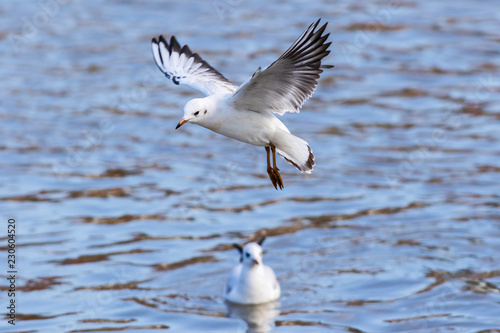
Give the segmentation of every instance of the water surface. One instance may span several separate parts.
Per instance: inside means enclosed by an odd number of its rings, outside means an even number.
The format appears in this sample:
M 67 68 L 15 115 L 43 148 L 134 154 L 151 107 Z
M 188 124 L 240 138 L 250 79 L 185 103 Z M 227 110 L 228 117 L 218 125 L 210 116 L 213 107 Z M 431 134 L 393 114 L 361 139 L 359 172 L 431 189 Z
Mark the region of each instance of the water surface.
M 17 323 L 13 328 L 4 317 L 0 324 L 2 332 L 240 332 L 263 331 L 268 324 L 276 332 L 499 332 L 500 168 L 500 32 L 497 2 L 366 1 L 359 5 L 349 1 L 291 1 L 272 4 L 266 1 L 90 1 L 74 0 L 48 9 L 37 3 L 2 2 L 0 29 L 1 76 L 0 103 L 0 211 L 6 231 L 7 218 L 16 218 L 18 238 Z M 265 150 L 236 142 L 193 125 L 174 130 L 187 100 L 201 95 L 187 88 L 174 86 L 163 77 L 152 61 L 149 43 L 153 36 L 174 34 L 232 81 L 240 84 L 258 68 L 272 63 L 318 16 L 329 22 L 333 52 L 325 61 L 336 66 L 323 74 L 317 91 L 300 113 L 281 117 L 293 133 L 307 140 L 315 152 L 317 166 L 311 175 L 301 174 L 281 159 L 279 163 L 286 189 L 276 192 L 266 174 Z M 239 258 L 231 244 L 256 238 L 266 232 L 264 263 L 273 267 L 283 289 L 280 303 L 251 309 L 226 306 L 222 296 L 226 277 Z M 5 279 L 1 279 L 1 307 L 7 303 Z M 6 252 L 6 232 L 1 232 L 1 251 Z M 7 277 L 4 263 L 0 275 Z

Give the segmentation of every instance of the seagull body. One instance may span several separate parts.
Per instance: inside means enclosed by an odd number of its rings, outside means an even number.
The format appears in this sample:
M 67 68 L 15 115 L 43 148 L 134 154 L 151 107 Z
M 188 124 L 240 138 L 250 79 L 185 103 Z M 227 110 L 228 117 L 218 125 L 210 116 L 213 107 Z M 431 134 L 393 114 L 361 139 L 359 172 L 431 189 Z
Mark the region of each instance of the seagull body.
M 276 300 L 280 297 L 280 287 L 273 271 L 270 267 L 264 265 L 262 261 L 262 250 L 261 245 L 265 238 L 263 238 L 258 242 L 247 243 L 243 248 L 235 243 L 234 245 L 240 252 L 241 257 L 240 262 L 232 271 L 227 281 L 227 285 L 225 295 L 226 300 L 233 303 L 244 304 L 260 304 L 270 302 Z
M 231 104 L 231 98 L 232 94 L 218 94 L 197 100 L 193 100 L 197 105 L 194 109 L 199 109 L 208 110 L 202 122 L 198 123 L 195 117 L 190 122 L 194 123 L 220 134 L 252 145 L 264 147 L 268 146 L 270 142 L 280 141 L 282 133 L 289 134 L 290 132 L 287 128 L 274 114 L 266 112 L 235 112 Z M 240 125 L 245 124 L 245 126 Z
M 315 164 L 311 148 L 306 141 L 291 134 L 287 128 L 274 114 L 282 115 L 286 112 L 299 112 L 303 104 L 313 93 L 323 68 L 327 68 L 332 66 L 321 66 L 321 60 L 331 52 L 327 50 L 331 43 L 325 43 L 329 34 L 323 35 L 327 24 L 316 30 L 319 20 L 307 29 L 279 59 L 264 69 L 259 68 L 245 83 L 238 87 L 234 85 L 206 62 L 196 53 L 192 53 L 187 45 L 181 47 L 173 35 L 168 43 L 163 36 L 152 40 L 152 50 L 156 64 L 164 74 L 176 84 L 184 84 L 202 92 L 207 97 L 190 100 L 184 107 L 184 116 L 176 128 L 188 122 L 201 126 L 223 135 L 252 145 L 265 147 L 267 154 L 267 170 L 274 187 L 283 189 L 283 183 L 276 161 L 276 152 L 302 172 L 311 173 Z M 271 167 L 270 156 L 272 151 L 273 167 Z

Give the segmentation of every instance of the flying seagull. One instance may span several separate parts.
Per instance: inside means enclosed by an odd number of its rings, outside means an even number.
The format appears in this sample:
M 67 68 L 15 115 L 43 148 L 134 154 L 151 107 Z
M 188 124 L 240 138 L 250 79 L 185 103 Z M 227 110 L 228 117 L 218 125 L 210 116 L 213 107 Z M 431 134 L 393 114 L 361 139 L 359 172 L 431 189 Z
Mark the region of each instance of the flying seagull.
M 262 261 L 262 244 L 266 237 L 262 237 L 258 242 L 251 242 L 242 247 L 238 244 L 232 244 L 240 253 L 240 262 L 232 271 L 227 281 L 225 295 L 225 299 L 233 303 L 244 304 L 258 304 L 265 303 L 276 300 L 280 297 L 280 287 L 272 268 L 264 265 Z
M 168 42 L 162 35 L 152 39 L 152 49 L 154 60 L 161 71 L 177 85 L 186 85 L 203 93 L 207 97 L 191 99 L 184 107 L 184 116 L 175 129 L 188 122 L 202 126 L 222 135 L 256 146 L 265 147 L 267 155 L 267 172 L 274 187 L 283 189 L 284 185 L 276 161 L 276 152 L 300 171 L 310 173 L 315 165 L 314 156 L 311 149 L 306 141 L 291 134 L 287 128 L 274 114 L 282 115 L 287 112 L 299 113 L 303 104 L 314 92 L 323 68 L 333 67 L 321 64 L 322 59 L 330 53 L 328 48 L 332 42 L 326 42 L 330 33 L 324 34 L 327 23 L 318 28 L 320 20 L 310 25 L 285 53 L 269 66 L 263 69 L 259 68 L 248 80 L 238 87 L 233 84 L 198 55 L 192 52 L 187 45 L 181 46 L 173 35 Z M 271 151 L 273 165 L 271 166 Z

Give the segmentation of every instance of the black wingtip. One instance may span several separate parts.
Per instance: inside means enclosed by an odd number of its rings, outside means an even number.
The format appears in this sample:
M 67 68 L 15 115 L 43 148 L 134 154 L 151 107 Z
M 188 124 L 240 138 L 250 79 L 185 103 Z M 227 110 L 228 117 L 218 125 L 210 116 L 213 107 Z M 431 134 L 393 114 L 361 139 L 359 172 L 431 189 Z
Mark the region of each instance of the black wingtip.
M 160 35 L 159 38 L 159 43 L 161 43 L 165 44 L 165 45 L 167 48 L 168 50 L 169 45 L 167 41 L 166 40 L 163 35 Z
M 184 54 L 189 58 L 192 57 L 193 53 L 192 52 L 188 46 L 189 45 L 185 45 L 181 48 L 180 53 L 181 54 L 185 53 Z
M 234 243 L 232 244 L 234 248 L 236 248 L 239 252 L 241 254 L 243 253 L 243 249 L 241 245 Z
M 324 30 L 327 26 L 328 25 L 328 21 L 326 21 L 317 31 L 316 29 L 319 25 L 322 19 L 323 18 L 319 18 L 316 22 L 314 22 L 310 25 L 308 30 L 312 28 L 313 33 L 314 33 L 320 30 Z
M 176 36 L 171 36 L 170 43 L 169 52 L 171 53 L 172 51 L 180 53 L 181 48 L 180 45 L 175 37 Z
M 262 246 L 262 245 L 266 238 L 266 236 L 262 236 L 257 242 L 258 245 Z
M 326 27 L 328 25 L 328 21 L 326 21 L 322 27 Z M 319 24 L 322 19 L 323 18 L 319 18 L 317 22 Z
M 319 19 L 311 24 L 310 27 L 313 27 L 313 30 L 317 29 L 316 28 L 319 24 L 321 20 L 321 18 L 319 18 Z

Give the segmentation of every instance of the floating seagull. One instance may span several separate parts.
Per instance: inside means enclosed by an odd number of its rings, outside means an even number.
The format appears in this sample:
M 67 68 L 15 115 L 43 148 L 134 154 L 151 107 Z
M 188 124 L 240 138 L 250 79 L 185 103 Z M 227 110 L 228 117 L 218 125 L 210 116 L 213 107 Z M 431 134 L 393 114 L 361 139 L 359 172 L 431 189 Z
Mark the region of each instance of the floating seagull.
M 184 116 L 175 129 L 188 122 L 202 126 L 222 135 L 253 145 L 265 147 L 267 155 L 267 172 L 275 188 L 283 189 L 284 185 L 276 161 L 276 152 L 302 172 L 310 173 L 315 165 L 314 156 L 306 141 L 291 134 L 287 128 L 273 113 L 281 115 L 287 112 L 299 113 L 303 104 L 312 94 L 316 87 L 323 68 L 329 68 L 333 66 L 321 65 L 321 60 L 331 52 L 327 49 L 332 42 L 326 43 L 329 34 L 323 34 L 328 23 L 317 29 L 320 19 L 305 31 L 280 58 L 264 69 L 259 68 L 248 80 L 238 87 L 234 85 L 205 61 L 196 53 L 192 53 L 187 45 L 181 46 L 173 35 L 169 42 L 162 36 L 152 39 L 152 50 L 155 61 L 160 70 L 177 85 L 184 84 L 203 93 L 208 97 L 191 99 L 184 107 Z M 273 166 L 271 167 L 270 152 L 272 152 Z
M 227 281 L 227 285 L 225 295 L 227 301 L 240 304 L 260 304 L 270 302 L 276 300 L 280 297 L 280 287 L 273 271 L 270 267 L 264 265 L 262 261 L 262 250 L 261 246 L 266 237 L 262 237 L 258 242 L 252 242 L 247 244 L 243 247 L 237 244 L 232 244 L 237 248 L 241 255 L 240 262 L 232 271 Z

